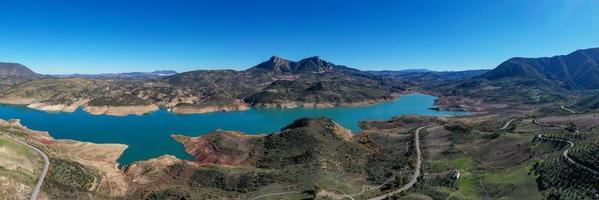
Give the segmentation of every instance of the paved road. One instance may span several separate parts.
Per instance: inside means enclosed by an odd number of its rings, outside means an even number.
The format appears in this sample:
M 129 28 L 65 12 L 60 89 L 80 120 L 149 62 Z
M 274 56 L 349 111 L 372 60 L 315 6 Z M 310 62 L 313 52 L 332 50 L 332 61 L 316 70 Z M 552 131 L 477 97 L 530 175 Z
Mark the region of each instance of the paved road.
M 301 193 L 303 192 L 297 191 L 288 191 L 290 192 L 286 192 L 274 193 L 261 195 L 253 198 L 250 200 L 254 200 L 270 196 L 275 196 L 288 194 Z
M 389 193 L 376 197 L 369 199 L 372 200 L 381 200 L 392 196 L 400 193 L 412 187 L 416 183 L 417 179 L 420 175 L 420 171 L 422 160 L 419 138 L 419 134 L 422 129 L 427 126 L 424 126 L 417 129 L 415 133 L 415 145 L 417 156 L 417 161 L 415 171 L 411 179 L 407 184 L 400 188 Z M 334 197 L 332 198 L 336 199 L 342 199 L 344 198 L 355 199 L 352 197 L 362 195 L 365 191 L 380 188 L 394 179 L 393 177 L 382 184 L 371 188 L 367 188 L 367 186 L 362 186 L 362 190 L 360 193 L 354 194 L 349 195 L 345 194 Z M 261 198 L 270 196 L 287 195 L 285 194 L 302 193 L 298 191 L 292 191 L 288 192 L 285 192 L 266 194 L 255 197 L 250 200 L 260 199 Z
M 31 200 L 37 200 L 38 195 L 40 191 L 47 173 L 49 165 L 49 160 L 46 154 L 40 150 L 35 147 L 28 144 L 20 140 L 15 138 L 8 135 L 5 135 L 8 137 L 19 143 L 24 145 L 32 149 L 38 153 L 42 156 L 45 162 L 44 167 L 36 185 L 31 195 Z
M 507 129 L 512 122 L 516 120 L 517 119 L 512 119 L 507 122 L 506 123 L 504 126 L 499 129 L 499 130 L 503 130 Z
M 543 123 L 544 122 L 540 122 L 536 119 L 533 119 L 532 123 L 533 121 L 533 125 L 534 124 L 545 127 L 559 127 L 561 126 L 551 124 Z
M 577 162 L 569 157 L 568 153 L 570 149 L 571 148 L 575 145 L 574 144 L 572 141 L 564 139 L 553 138 L 549 138 L 542 135 L 544 134 L 540 134 L 539 133 L 538 138 L 548 140 L 558 141 L 561 142 L 567 142 L 569 145 L 569 147 L 564 151 L 562 155 L 567 159 L 567 161 L 596 175 L 599 175 L 599 171 L 597 171 L 591 168 Z
M 415 133 L 415 145 L 417 156 L 417 160 L 416 167 L 411 179 L 407 184 L 402 187 L 398 189 L 383 195 L 372 198 L 369 200 L 382 200 L 384 199 L 400 193 L 411 188 L 417 181 L 417 179 L 420 175 L 420 171 L 422 160 L 419 138 L 419 134 L 422 129 L 426 127 L 426 126 L 417 129 Z
M 579 113 L 571 109 L 569 109 L 562 105 L 561 107 L 560 105 L 560 108 L 573 114 L 576 114 Z

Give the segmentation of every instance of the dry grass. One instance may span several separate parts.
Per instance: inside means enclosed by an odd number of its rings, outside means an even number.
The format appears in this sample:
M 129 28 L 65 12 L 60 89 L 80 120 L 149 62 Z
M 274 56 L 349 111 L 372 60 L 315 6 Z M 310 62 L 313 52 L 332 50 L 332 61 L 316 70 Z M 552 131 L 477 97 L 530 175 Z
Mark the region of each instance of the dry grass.
M 576 114 L 574 115 L 567 115 L 551 116 L 542 118 L 537 121 L 549 124 L 554 124 L 562 126 L 567 126 L 571 123 L 574 123 L 578 129 L 586 131 L 599 128 L 599 114 Z
M 493 169 L 501 169 L 513 166 L 523 162 L 531 158 L 532 156 L 531 144 L 532 138 L 529 137 L 511 134 L 507 134 L 487 142 L 475 143 L 476 145 L 463 146 L 464 150 L 469 154 L 477 161 Z
M 97 144 L 85 142 L 81 142 L 70 140 L 57 140 L 52 146 L 51 148 L 56 151 L 57 156 L 69 160 L 75 161 L 86 166 L 97 170 L 101 176 L 97 184 L 95 187 L 98 192 L 111 196 L 121 196 L 125 194 L 128 188 L 128 184 L 122 171 L 118 169 L 116 161 L 127 147 L 126 145 L 116 144 Z
M 451 143 L 450 138 L 451 132 L 447 130 L 442 126 L 437 126 L 427 129 L 427 131 L 424 135 L 424 142 L 423 146 L 426 150 L 428 154 L 428 159 L 435 160 L 440 158 L 441 153 L 449 149 Z
M 6 136 L 0 134 L 0 199 L 27 199 L 32 190 L 32 188 L 42 167 L 41 157 L 27 147 L 14 141 Z

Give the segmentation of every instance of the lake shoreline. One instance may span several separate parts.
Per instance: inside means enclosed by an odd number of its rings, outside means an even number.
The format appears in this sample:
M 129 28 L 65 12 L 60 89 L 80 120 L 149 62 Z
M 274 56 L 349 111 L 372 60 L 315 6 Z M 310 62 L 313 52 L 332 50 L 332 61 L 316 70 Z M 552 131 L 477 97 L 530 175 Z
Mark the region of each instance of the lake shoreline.
M 241 102 L 235 102 L 234 104 L 220 105 L 182 105 L 170 107 L 160 106 L 154 104 L 142 105 L 133 105 L 121 106 L 113 105 L 96 106 L 87 104 L 88 100 L 82 100 L 74 102 L 70 104 L 53 104 L 37 102 L 32 103 L 28 101 L 23 101 L 28 103 L 8 101 L 0 102 L 0 105 L 5 105 L 22 106 L 33 109 L 52 113 L 59 112 L 71 113 L 81 109 L 90 114 L 97 115 L 104 115 L 124 117 L 131 115 L 143 115 L 150 114 L 159 110 L 166 110 L 173 113 L 180 114 L 202 114 L 216 112 L 229 112 L 246 111 L 253 108 L 266 109 L 282 109 L 305 108 L 323 108 L 346 107 L 350 107 L 369 106 L 382 103 L 396 101 L 402 96 L 412 94 L 424 94 L 419 92 L 408 91 L 401 93 L 393 93 L 391 98 L 377 99 L 369 99 L 361 101 L 351 102 L 321 102 L 317 103 L 311 102 L 298 102 L 294 101 L 274 103 L 264 103 L 252 105 Z
M 0 104 L 0 119 L 21 119 L 24 125 L 36 130 L 44 130 L 50 132 L 56 139 L 69 139 L 99 143 L 112 143 L 125 144 L 129 146 L 119 159 L 119 163 L 126 165 L 139 160 L 145 160 L 165 154 L 172 155 L 184 160 L 193 159 L 184 150 L 183 146 L 171 138 L 172 133 L 189 136 L 198 136 L 206 134 L 218 129 L 244 132 L 251 135 L 262 134 L 268 134 L 276 132 L 281 128 L 299 118 L 308 117 L 312 118 L 321 117 L 328 117 L 354 133 L 360 132 L 359 121 L 388 120 L 396 116 L 409 115 L 448 116 L 465 114 L 461 112 L 450 112 L 430 110 L 436 97 L 420 93 L 409 93 L 390 101 L 377 104 L 345 107 L 309 108 L 300 107 L 287 109 L 271 108 L 251 108 L 245 111 L 215 112 L 200 114 L 178 114 L 161 108 L 153 112 L 141 115 L 132 115 L 121 117 L 105 115 L 93 115 L 86 112 L 81 108 L 69 113 L 40 111 L 23 106 Z

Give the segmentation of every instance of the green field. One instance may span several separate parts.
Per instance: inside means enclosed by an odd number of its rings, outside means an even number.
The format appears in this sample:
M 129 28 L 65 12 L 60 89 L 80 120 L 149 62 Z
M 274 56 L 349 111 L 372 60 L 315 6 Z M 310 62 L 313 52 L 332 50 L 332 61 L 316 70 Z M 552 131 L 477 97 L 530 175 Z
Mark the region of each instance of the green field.
M 41 169 L 42 165 L 40 161 L 40 157 L 38 154 L 27 147 L 11 139 L 4 135 L 0 135 L 0 176 L 5 176 L 15 178 L 21 182 L 29 184 L 33 183 L 37 178 L 37 174 Z

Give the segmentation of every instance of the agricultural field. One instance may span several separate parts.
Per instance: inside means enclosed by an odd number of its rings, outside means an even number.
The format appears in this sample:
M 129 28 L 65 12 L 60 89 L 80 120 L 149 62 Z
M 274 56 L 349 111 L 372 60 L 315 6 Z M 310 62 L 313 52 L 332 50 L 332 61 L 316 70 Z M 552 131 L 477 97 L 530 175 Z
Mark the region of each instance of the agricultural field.
M 0 197 L 7 197 L 10 199 L 27 199 L 32 191 L 43 166 L 43 160 L 39 154 L 25 146 L 17 142 L 5 135 L 0 134 Z

